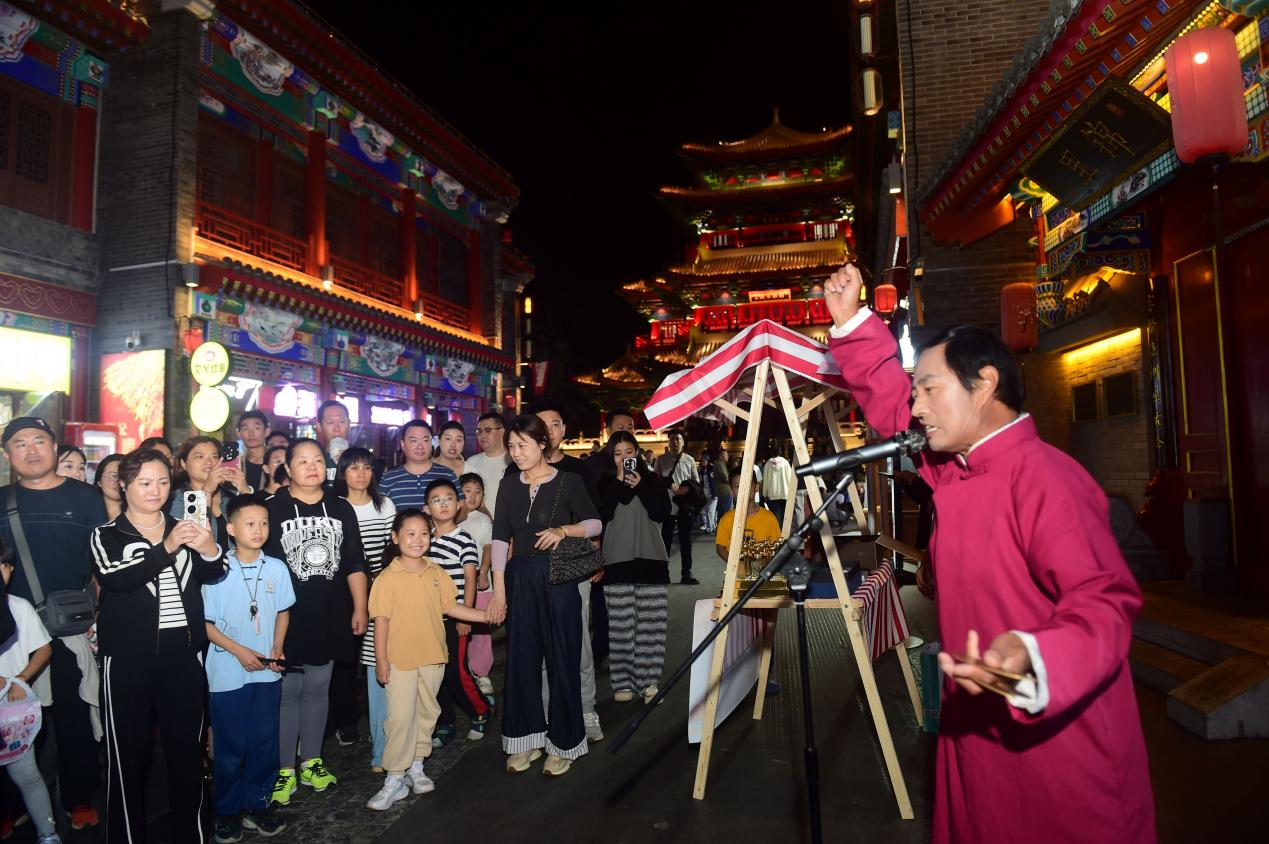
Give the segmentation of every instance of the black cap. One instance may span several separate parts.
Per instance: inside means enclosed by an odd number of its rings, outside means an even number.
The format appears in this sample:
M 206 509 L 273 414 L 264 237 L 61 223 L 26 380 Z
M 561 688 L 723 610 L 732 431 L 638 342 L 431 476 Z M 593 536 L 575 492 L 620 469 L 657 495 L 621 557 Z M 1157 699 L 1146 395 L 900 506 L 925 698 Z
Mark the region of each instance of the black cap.
M 38 417 L 25 416 L 12 419 L 5 427 L 3 435 L 2 445 L 6 445 L 16 434 L 23 430 L 32 428 L 41 430 L 56 441 L 56 435 L 46 420 Z

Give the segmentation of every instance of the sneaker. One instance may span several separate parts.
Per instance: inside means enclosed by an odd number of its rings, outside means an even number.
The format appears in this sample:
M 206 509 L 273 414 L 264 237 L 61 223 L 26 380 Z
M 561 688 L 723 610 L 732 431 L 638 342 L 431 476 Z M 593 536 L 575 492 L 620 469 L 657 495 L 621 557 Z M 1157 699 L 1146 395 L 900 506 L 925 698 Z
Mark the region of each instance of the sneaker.
M 356 728 L 352 727 L 347 729 L 341 728 L 336 729 L 335 736 L 340 746 L 351 746 L 357 744 L 361 738 Z
M 62 838 L 55 832 L 44 835 L 37 835 L 37 844 L 62 844 Z
M 379 811 L 387 810 L 392 804 L 407 797 L 410 791 L 403 776 L 388 774 L 385 779 L 383 787 L 366 804 L 369 809 Z
M 483 739 L 488 725 L 490 721 L 490 713 L 486 712 L 484 715 L 471 719 L 470 728 L 467 737 L 469 741 L 474 741 Z
M 338 780 L 325 766 L 321 757 L 316 757 L 302 764 L 300 768 L 299 783 L 312 788 L 319 793 L 336 784 Z
M 683 576 L 679 584 L 692 586 L 699 585 L 701 581 L 689 574 Z
M 586 736 L 589 741 L 598 742 L 603 740 L 604 736 L 597 712 L 592 711 L 583 713 L 583 719 Z
M 414 794 L 419 795 L 429 793 L 435 790 L 434 782 L 426 775 L 422 761 L 416 759 L 408 770 L 405 775 L 405 780 L 409 785 Z
M 371 769 L 372 773 L 377 774 L 382 774 L 385 772 L 383 766 L 376 764 L 372 764 Z
M 69 814 L 72 829 L 77 830 L 98 826 L 100 819 L 98 812 L 90 806 L 85 804 L 74 806 Z
M 432 744 L 434 748 L 442 748 L 453 740 L 456 729 L 454 725 L 443 725 L 436 728 L 433 735 Z
M 507 757 L 506 770 L 513 773 L 521 773 L 527 771 L 531 767 L 532 763 L 541 757 L 542 753 L 540 749 L 536 749 L 527 752 L 512 754 Z
M 243 839 L 243 826 L 238 814 L 229 816 L 220 816 L 216 818 L 214 829 L 214 841 L 218 844 L 235 844 Z
M 617 702 L 631 702 L 634 698 L 634 692 L 629 689 L 623 689 L 615 691 L 614 695 L 614 700 Z
M 245 812 L 241 819 L 243 827 L 256 832 L 264 837 L 273 837 L 286 830 L 287 825 L 278 812 L 270 806 L 266 808 Z
M 543 774 L 547 776 L 557 777 L 565 774 L 571 768 L 571 760 L 567 760 L 555 755 L 549 755 L 544 765 Z
M 291 798 L 297 791 L 297 778 L 293 768 L 284 768 L 279 770 L 272 793 L 270 803 L 278 805 L 288 805 Z
M 645 705 L 650 704 L 659 692 L 658 688 L 655 684 L 645 689 L 643 693 L 643 700 Z
M 477 686 L 482 694 L 491 696 L 493 693 L 493 685 L 489 677 L 485 676 L 477 676 L 475 679 Z

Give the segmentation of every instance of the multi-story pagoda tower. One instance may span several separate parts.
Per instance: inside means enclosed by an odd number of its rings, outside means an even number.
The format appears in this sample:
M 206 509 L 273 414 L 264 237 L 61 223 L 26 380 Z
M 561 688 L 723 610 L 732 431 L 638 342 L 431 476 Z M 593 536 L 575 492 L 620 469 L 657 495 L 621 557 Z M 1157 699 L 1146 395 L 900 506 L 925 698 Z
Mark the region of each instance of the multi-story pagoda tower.
M 679 148 L 695 176 L 692 186 L 663 186 L 658 193 L 693 229 L 696 238 L 688 245 L 685 263 L 668 268 L 662 278 L 626 284 L 622 294 L 651 321 L 648 334 L 636 339 L 635 351 L 664 364 L 690 365 L 719 347 L 736 332 L 762 319 L 770 319 L 823 340 L 831 323 L 819 281 L 854 256 L 852 170 L 849 154 L 850 126 L 805 133 L 781 124 L 777 111 L 770 125 L 754 136 L 734 142 L 686 143 Z

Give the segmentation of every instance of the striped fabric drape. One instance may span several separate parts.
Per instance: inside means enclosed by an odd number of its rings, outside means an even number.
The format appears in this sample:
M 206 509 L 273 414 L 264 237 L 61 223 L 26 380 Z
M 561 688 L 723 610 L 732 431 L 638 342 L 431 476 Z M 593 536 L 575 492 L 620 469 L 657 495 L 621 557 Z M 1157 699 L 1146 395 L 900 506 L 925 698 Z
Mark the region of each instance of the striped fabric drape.
M 905 613 L 901 603 L 893 569 L 889 563 L 883 561 L 877 570 L 868 573 L 860 587 L 851 596 L 863 602 L 863 624 L 869 647 L 871 658 L 876 659 L 908 638 L 909 632 Z

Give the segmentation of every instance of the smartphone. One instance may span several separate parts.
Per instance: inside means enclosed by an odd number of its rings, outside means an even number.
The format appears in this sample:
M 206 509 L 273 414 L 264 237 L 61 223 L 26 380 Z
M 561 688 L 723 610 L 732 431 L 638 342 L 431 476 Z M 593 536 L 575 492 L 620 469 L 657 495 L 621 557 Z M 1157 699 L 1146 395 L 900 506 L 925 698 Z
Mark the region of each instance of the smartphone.
M 208 527 L 206 494 L 204 490 L 186 490 L 184 494 L 184 515 L 185 519 L 192 521 L 203 527 Z
M 221 463 L 224 468 L 238 468 L 239 446 L 237 440 L 232 441 L 227 441 L 221 445 L 220 452 Z
M 623 459 L 623 477 L 630 475 L 637 475 L 637 458 L 632 457 Z

